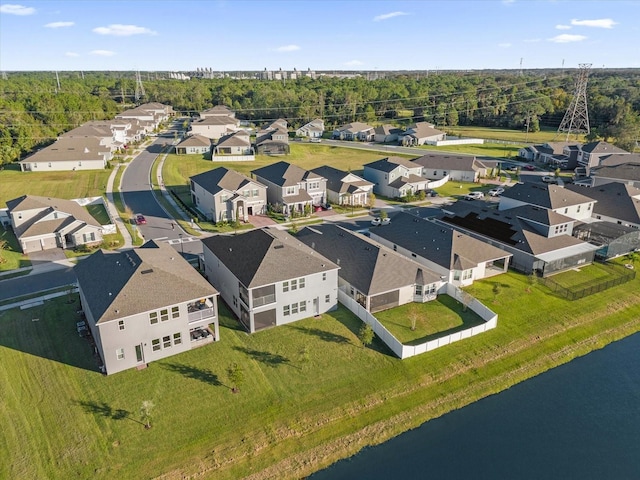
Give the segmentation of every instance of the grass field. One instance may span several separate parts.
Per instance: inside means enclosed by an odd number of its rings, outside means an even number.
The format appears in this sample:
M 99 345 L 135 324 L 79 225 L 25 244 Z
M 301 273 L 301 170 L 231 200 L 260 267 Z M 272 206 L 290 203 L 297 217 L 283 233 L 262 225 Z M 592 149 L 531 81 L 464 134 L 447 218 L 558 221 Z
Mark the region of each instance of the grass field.
M 0 271 L 6 271 L 24 267 L 29 267 L 31 263 L 27 256 L 22 253 L 17 239 L 12 230 L 0 226 L 0 241 L 5 242 L 5 247 L 0 249 Z
M 469 309 L 465 310 L 459 302 L 447 295 L 440 295 L 436 300 L 424 303 L 410 303 L 388 310 L 376 313 L 375 316 L 401 343 L 409 345 L 420 344 L 441 336 L 450 334 L 460 330 L 469 328 L 485 323 L 480 317 Z M 411 318 L 415 317 L 415 330 L 411 330 L 412 323 Z
M 102 204 L 95 204 L 93 205 L 88 205 L 85 207 L 89 213 L 91 215 L 98 221 L 100 225 L 107 225 L 111 223 L 111 221 L 107 213 L 105 206 Z
M 483 145 L 456 145 L 436 147 L 437 146 L 425 145 L 421 146 L 420 148 L 433 151 L 452 152 L 469 155 L 474 155 L 480 157 L 503 158 L 509 159 L 517 156 L 519 148 L 524 145 L 511 145 L 485 142 Z
M 556 129 L 544 129 L 538 132 L 527 132 L 523 130 L 515 130 L 484 127 L 458 126 L 456 127 L 446 127 L 445 130 L 450 133 L 457 136 L 498 140 L 526 143 L 543 143 L 553 141 L 564 141 L 567 135 L 558 136 Z M 571 140 L 575 140 L 580 142 L 584 142 L 584 137 L 576 138 L 572 135 Z
M 8 200 L 14 199 L 26 194 L 67 199 L 101 196 L 104 194 L 111 169 L 100 170 L 65 172 L 20 172 L 18 164 L 11 164 L 6 166 L 0 172 L 0 206 L 4 206 Z
M 124 372 L 108 377 L 98 374 L 90 345 L 75 333 L 77 302 L 69 304 L 66 296 L 37 308 L 0 312 L 0 390 L 3 396 L 0 413 L 5 420 L 0 435 L 0 478 L 163 478 L 268 479 L 301 478 L 370 444 L 378 443 L 442 414 L 499 391 L 554 366 L 640 330 L 640 279 L 572 303 L 554 296 L 543 286 L 530 287 L 525 276 L 509 273 L 485 282 L 476 282 L 468 291 L 499 314 L 497 329 L 404 361 L 396 359 L 376 340 L 371 348 L 363 348 L 355 335 L 361 322 L 342 308 L 332 313 L 248 336 L 221 307 L 221 341 L 150 365 L 146 370 Z M 238 394 L 232 394 L 226 370 L 233 361 L 242 367 L 245 379 Z M 139 410 L 144 400 L 153 401 L 152 429 L 143 428 Z M 502 289 L 496 297 L 491 289 L 498 278 Z

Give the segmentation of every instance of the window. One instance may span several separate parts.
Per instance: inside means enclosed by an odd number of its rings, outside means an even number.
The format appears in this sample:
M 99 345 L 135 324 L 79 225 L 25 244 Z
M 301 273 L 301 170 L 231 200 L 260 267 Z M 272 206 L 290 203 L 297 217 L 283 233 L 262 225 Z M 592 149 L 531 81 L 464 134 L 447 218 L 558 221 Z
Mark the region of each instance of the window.
M 294 315 L 298 313 L 298 303 L 293 303 L 291 306 L 291 313 Z
M 564 213 L 567 214 L 568 212 L 568 208 L 565 208 Z
M 462 276 L 462 280 L 467 280 L 472 278 L 472 270 L 470 269 L 468 270 L 463 271 Z
M 302 278 L 298 279 L 298 288 L 303 289 L 305 286 L 305 278 Z
M 327 277 L 326 273 L 323 273 L 322 276 L 322 280 L 325 281 Z
M 454 281 L 459 281 L 460 279 L 460 271 L 454 271 Z
M 285 187 L 284 191 L 284 195 L 294 195 L 295 193 L 295 187 Z
M 290 314 L 290 307 L 289 305 L 285 305 L 283 308 L 283 315 L 285 316 L 289 316 Z
M 259 195 L 259 191 L 258 189 L 254 189 L 253 192 L 253 197 L 258 197 Z
M 284 282 L 283 283 L 283 292 L 288 292 L 289 290 L 289 283 L 290 282 L 286 281 Z
M 180 316 L 179 307 L 177 306 L 173 306 L 171 310 L 172 314 L 172 318 L 177 318 Z
M 304 312 L 306 312 L 306 301 L 301 301 L 299 305 L 299 309 L 301 313 Z
M 297 289 L 297 279 L 293 279 L 292 281 L 291 279 L 291 289 L 292 291 Z
M 150 324 L 153 324 L 151 325 L 158 323 L 158 313 L 156 312 L 149 312 Z
M 160 341 L 160 339 L 153 339 L 152 342 L 152 349 L 153 351 L 157 351 L 161 350 Z
M 306 185 L 308 185 L 307 190 L 314 190 L 318 189 L 320 184 L 316 181 L 317 182 L 310 182 Z
M 220 200 L 222 203 L 227 201 L 227 194 L 223 194 L 220 196 Z
M 122 360 L 125 358 L 124 349 L 125 348 L 120 348 L 116 350 L 116 354 L 117 360 Z
M 173 334 L 173 343 L 174 345 L 178 345 L 182 343 L 181 337 L 181 333 L 180 332 Z
M 169 336 L 164 336 L 163 339 L 163 348 L 170 348 L 172 344 L 171 341 L 171 337 Z
M 168 309 L 164 309 L 160 311 L 160 317 L 161 321 L 168 321 L 169 318 Z
M 51 168 L 52 165 L 50 161 L 48 164 L 49 169 L 50 168 Z
M 124 320 L 119 320 L 118 323 L 118 329 L 121 330 L 125 330 L 125 325 Z
M 330 303 L 331 299 L 329 294 L 328 293 L 325 297 L 325 303 Z
M 416 285 L 415 288 L 415 295 L 418 296 L 422 296 L 423 292 L 423 286 L 421 285 Z
M 251 195 L 251 190 L 244 190 L 243 192 L 243 196 L 248 197 L 252 196 Z
M 577 205 L 577 209 L 576 212 L 580 212 L 581 205 Z

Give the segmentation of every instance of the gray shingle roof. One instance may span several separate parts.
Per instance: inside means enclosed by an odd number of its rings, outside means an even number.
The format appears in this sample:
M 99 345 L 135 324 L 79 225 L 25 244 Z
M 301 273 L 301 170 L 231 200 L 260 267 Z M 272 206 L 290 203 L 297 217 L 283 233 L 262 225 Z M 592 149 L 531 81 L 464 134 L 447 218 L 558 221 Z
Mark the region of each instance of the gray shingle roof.
M 429 169 L 449 170 L 463 171 L 475 171 L 479 170 L 475 156 L 448 154 L 437 154 L 427 154 L 413 160 L 411 161 L 416 165 Z
M 384 172 L 390 172 L 396 169 L 400 165 L 412 169 L 419 168 L 419 165 L 414 164 L 410 160 L 400 157 L 391 156 L 391 157 L 384 158 L 364 165 L 363 167 Z
M 597 201 L 594 207 L 593 213 L 625 221 L 636 224 L 640 224 L 640 189 L 618 182 L 613 182 L 588 188 L 573 185 L 569 185 L 564 188 L 576 191 Z
M 43 162 L 95 160 L 103 160 L 105 154 L 110 153 L 110 147 L 101 145 L 98 137 L 88 137 L 61 137 L 51 145 L 40 150 L 20 161 L 23 162 Z
M 392 224 L 376 227 L 375 234 L 447 269 L 466 269 L 475 267 L 480 263 L 506 257 L 510 255 L 505 251 L 481 241 L 452 228 L 402 212 L 394 217 Z
M 356 133 L 373 129 L 370 125 L 360 122 L 352 122 L 336 129 L 338 131 L 346 131 L 352 133 Z
M 212 125 L 216 126 L 239 125 L 239 120 L 235 118 L 228 116 L 210 116 L 196 121 L 191 124 L 196 126 L 201 125 Z
M 251 172 L 255 176 L 267 180 L 279 186 L 292 186 L 296 185 L 300 182 L 315 178 L 321 179 L 322 177 L 315 173 L 303 169 L 295 165 L 290 164 L 284 161 L 281 161 L 276 163 L 262 167 Z
M 591 168 L 591 175 L 595 177 L 601 177 L 620 180 L 640 181 L 640 163 L 626 163 L 612 166 L 602 166 Z
M 363 186 L 372 186 L 373 183 L 363 179 L 360 177 L 353 174 L 358 180 L 346 183 L 341 180 L 350 174 L 350 173 L 335 168 L 330 166 L 322 166 L 311 170 L 314 173 L 326 179 L 327 181 L 327 189 L 336 192 L 342 193 L 348 190 L 350 185 Z
M 634 153 L 616 153 L 618 154 L 613 154 L 602 157 L 598 166 L 613 166 L 622 164 L 627 163 L 640 163 L 640 154 Z
M 234 146 L 241 147 L 246 147 L 250 146 L 250 137 L 245 131 L 241 130 L 224 136 L 219 139 L 216 146 L 219 147 L 226 146 L 230 147 Z
M 595 141 L 582 145 L 582 151 L 584 152 L 596 154 L 602 154 L 607 153 L 611 154 L 620 153 L 629 153 L 622 149 L 606 142 L 602 141 Z
M 214 195 L 222 190 L 237 191 L 249 183 L 254 183 L 266 188 L 258 182 L 225 167 L 219 167 L 191 177 L 190 180 L 197 184 L 210 193 Z
M 183 147 L 200 147 L 204 146 L 211 147 L 211 140 L 208 138 L 198 134 L 193 135 L 188 136 L 177 145 Z
M 252 288 L 290 279 L 333 270 L 339 267 L 305 245 L 295 238 L 285 232 L 268 229 L 258 229 L 243 234 L 231 236 L 219 235 L 207 238 L 202 241 L 205 248 L 209 249 L 238 279 L 246 288 Z
M 510 188 L 506 189 L 500 198 L 507 198 L 550 209 L 555 209 L 588 203 L 593 200 L 577 192 L 572 191 L 560 186 L 552 185 L 544 185 L 532 183 L 518 183 Z
M 440 276 L 417 263 L 361 235 L 349 231 L 334 224 L 325 223 L 311 227 L 306 227 L 298 233 L 297 238 L 304 243 L 340 266 L 339 276 L 366 295 L 374 295 L 415 284 L 418 276 L 427 284 L 439 282 Z
M 118 319 L 168 306 L 217 294 L 216 290 L 168 244 L 149 241 L 140 248 L 119 252 L 100 250 L 81 261 L 73 268 L 89 308 L 97 323 Z

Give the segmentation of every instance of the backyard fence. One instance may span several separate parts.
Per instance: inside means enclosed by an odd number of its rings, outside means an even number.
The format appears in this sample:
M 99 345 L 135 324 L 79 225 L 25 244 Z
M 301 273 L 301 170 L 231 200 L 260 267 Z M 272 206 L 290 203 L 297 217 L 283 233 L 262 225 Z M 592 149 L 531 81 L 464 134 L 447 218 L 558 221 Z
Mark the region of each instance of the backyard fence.
M 587 285 L 580 285 L 573 287 L 566 287 L 559 284 L 549 277 L 538 278 L 538 282 L 551 290 L 555 293 L 569 300 L 577 300 L 585 297 L 625 283 L 635 278 L 636 272 L 625 268 L 625 272 L 620 272 L 618 276 L 610 279 Z

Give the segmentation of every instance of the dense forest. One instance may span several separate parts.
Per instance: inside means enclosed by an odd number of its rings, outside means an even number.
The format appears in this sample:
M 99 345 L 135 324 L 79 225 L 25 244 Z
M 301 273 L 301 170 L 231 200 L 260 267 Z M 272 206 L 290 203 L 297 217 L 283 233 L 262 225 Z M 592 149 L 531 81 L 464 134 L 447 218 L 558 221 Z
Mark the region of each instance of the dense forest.
M 558 128 L 573 95 L 577 70 L 558 71 L 524 72 L 512 71 L 448 73 L 425 75 L 397 75 L 375 80 L 361 78 L 343 79 L 325 77 L 282 81 L 240 80 L 233 78 L 177 80 L 143 78 L 145 95 L 140 102 L 155 101 L 171 105 L 181 114 L 191 115 L 217 104 L 224 104 L 236 111 L 238 117 L 259 124 L 282 116 L 295 128 L 314 118 L 323 118 L 328 128 L 353 121 L 405 124 L 426 119 L 446 131 L 447 126 L 466 125 L 536 130 L 542 127 Z M 89 120 L 110 119 L 124 109 L 134 107 L 135 76 L 134 72 L 59 72 L 57 80 L 54 72 L 9 73 L 0 82 L 0 164 L 18 160 L 34 149 L 50 143 L 59 135 Z M 640 137 L 640 70 L 591 71 L 587 94 L 592 139 L 603 138 L 631 151 Z

